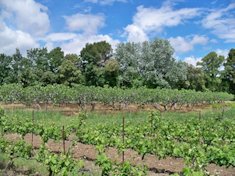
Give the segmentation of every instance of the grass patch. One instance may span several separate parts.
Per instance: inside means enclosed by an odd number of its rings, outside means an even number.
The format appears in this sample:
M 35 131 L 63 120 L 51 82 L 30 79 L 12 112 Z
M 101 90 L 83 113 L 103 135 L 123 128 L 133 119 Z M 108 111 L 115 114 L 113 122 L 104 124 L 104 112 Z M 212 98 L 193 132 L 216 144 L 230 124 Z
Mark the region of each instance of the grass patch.
M 23 158 L 16 158 L 13 160 L 14 164 L 15 170 L 20 171 L 26 171 L 31 174 L 38 173 L 41 175 L 48 175 L 48 173 L 47 169 L 44 165 L 40 163 L 35 160 L 27 160 Z M 9 160 L 8 155 L 1 153 L 0 157 L 0 161 L 2 168 L 1 166 L 1 170 L 4 170 Z
M 129 112 L 99 112 L 93 111 L 95 112 L 87 112 L 87 117 L 86 124 L 91 127 L 100 124 L 107 124 L 105 125 L 113 124 L 117 124 L 117 125 L 122 123 L 122 117 L 124 116 L 127 123 L 135 125 L 146 121 L 148 117 L 149 111 Z M 70 116 L 67 116 L 60 112 L 56 111 L 47 111 L 43 110 L 39 111 L 34 111 L 35 123 L 42 124 L 46 126 L 49 126 L 53 124 L 57 126 L 67 126 L 73 124 L 79 123 L 79 114 Z M 211 106 L 211 108 L 201 110 L 201 118 L 215 118 L 222 115 L 226 118 L 235 118 L 235 102 L 230 102 L 228 103 Z M 199 118 L 199 111 L 192 111 L 188 112 L 161 112 L 162 116 L 165 120 L 176 121 L 182 121 L 189 119 L 195 119 Z M 20 121 L 27 119 L 32 120 L 32 111 L 25 109 L 19 109 L 11 110 L 8 109 L 4 111 L 8 118 L 15 117 Z
M 12 169 L 6 171 L 11 171 L 12 174 L 16 174 L 18 172 L 22 171 L 22 173 L 21 175 L 35 175 L 36 173 L 42 176 L 50 175 L 45 165 L 42 164 L 33 159 L 28 160 L 23 158 L 15 158 L 14 161 L 14 170 Z M 73 172 L 69 173 L 69 176 L 75 176 L 73 175 L 84 176 L 97 176 L 101 175 L 101 170 L 97 170 L 94 166 L 89 166 L 89 170 L 88 168 L 86 172 L 81 171 L 79 167 L 80 166 L 75 166 Z M 9 160 L 8 156 L 7 154 L 1 153 L 0 158 L 0 175 L 4 175 L 5 168 Z M 28 172 L 26 173 L 23 174 L 23 172 Z

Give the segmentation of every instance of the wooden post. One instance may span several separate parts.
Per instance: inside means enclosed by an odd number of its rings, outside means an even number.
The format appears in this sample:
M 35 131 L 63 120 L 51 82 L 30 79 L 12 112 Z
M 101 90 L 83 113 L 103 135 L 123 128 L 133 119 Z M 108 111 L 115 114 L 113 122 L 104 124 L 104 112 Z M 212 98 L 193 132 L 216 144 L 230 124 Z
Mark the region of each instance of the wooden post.
M 62 126 L 62 133 L 63 147 L 63 152 L 65 155 L 65 135 L 64 126 Z
M 151 115 L 151 138 L 153 135 L 153 117 Z
M 122 137 L 123 147 L 125 143 L 125 118 L 123 114 L 122 123 Z M 124 164 L 125 159 L 125 155 L 124 150 L 123 148 L 122 155 L 122 161 Z
M 46 101 L 46 113 L 48 110 L 48 103 Z
M 34 126 L 34 109 L 32 112 L 32 126 Z M 33 128 L 32 130 L 31 138 L 32 142 L 31 140 L 32 144 L 32 148 L 33 146 L 34 138 L 33 137 L 34 133 L 33 135 Z
M 223 120 L 224 115 L 224 111 L 225 111 L 223 106 L 222 111 L 221 117 Z

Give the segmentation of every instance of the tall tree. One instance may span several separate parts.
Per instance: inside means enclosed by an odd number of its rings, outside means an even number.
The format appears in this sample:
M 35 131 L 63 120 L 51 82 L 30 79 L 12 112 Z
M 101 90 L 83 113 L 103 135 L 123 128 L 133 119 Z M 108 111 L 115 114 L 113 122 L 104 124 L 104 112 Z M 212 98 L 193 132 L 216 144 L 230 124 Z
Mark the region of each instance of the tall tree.
M 90 85 L 103 86 L 105 82 L 104 75 L 104 70 L 105 62 L 111 58 L 112 56 L 112 48 L 110 44 L 105 41 L 100 41 L 102 42 L 99 42 L 91 44 L 86 44 L 86 46 L 81 50 L 80 55 L 82 59 L 81 63 L 82 73 L 84 74 L 85 78 L 86 85 Z
M 5 83 L 9 83 L 9 75 L 11 71 L 11 69 L 10 64 L 11 66 L 11 59 L 12 61 L 11 57 L 4 54 L 0 54 L 0 83 L 1 85 Z
M 74 83 L 78 84 L 79 83 L 83 83 L 83 77 L 80 70 L 79 71 L 79 66 L 80 58 L 75 54 L 67 54 L 61 65 L 58 69 L 59 77 L 59 83 L 71 86 Z
M 235 49 L 231 49 L 229 52 L 228 56 L 224 65 L 225 70 L 224 71 L 224 79 L 223 77 L 224 82 L 228 85 L 228 91 L 234 94 L 235 94 Z
M 117 47 L 115 53 L 115 57 L 119 63 L 120 65 L 120 75 L 118 79 L 118 85 L 127 87 L 138 86 L 138 84 L 142 85 L 142 82 L 139 69 L 139 63 L 141 56 L 141 44 L 133 43 L 127 42 L 129 43 L 120 43 Z
M 58 71 L 59 66 L 61 65 L 64 59 L 64 53 L 60 47 L 57 47 L 53 49 L 48 53 L 48 56 L 50 65 L 50 69 L 53 73 L 57 73 Z
M 142 45 L 142 54 L 140 68 L 142 75 L 146 85 L 151 88 L 162 87 L 170 87 L 170 83 L 168 81 L 168 76 L 175 61 L 173 57 L 174 50 L 173 49 L 169 42 L 169 41 L 161 39 L 155 39 L 155 40 L 148 42 L 144 42 Z
M 111 59 L 107 61 L 105 65 L 105 82 L 106 80 L 105 84 L 107 84 L 112 87 L 116 86 L 117 84 L 119 72 L 119 62 L 118 64 L 117 60 L 113 59 Z
M 170 87 L 168 80 L 169 74 L 172 70 L 171 69 L 175 61 L 172 56 L 174 51 L 170 44 L 167 40 L 156 39 L 150 42 L 136 43 L 127 43 L 119 44 L 116 50 L 116 54 L 115 56 L 120 64 L 121 80 L 128 86 L 134 86 L 134 84 L 141 85 L 145 85 L 150 88 L 161 87 Z
M 33 67 L 32 66 L 32 61 L 27 58 L 23 57 L 21 61 L 20 62 L 21 68 L 20 66 L 20 71 L 18 76 L 18 80 L 19 79 L 21 84 L 25 87 L 36 84 L 37 82 L 36 83 L 36 78 L 37 78 Z
M 195 67 L 193 65 L 189 65 L 187 71 L 188 69 L 187 76 L 187 82 L 188 82 L 185 88 L 192 89 L 198 91 L 205 91 L 206 89 L 205 85 L 206 81 L 205 79 L 205 75 L 201 68 Z
M 206 87 L 211 90 L 214 91 L 219 90 L 219 86 L 221 82 L 221 73 L 220 68 L 222 65 L 224 61 L 224 57 L 219 55 L 218 56 L 216 52 L 211 52 L 205 56 L 202 60 L 202 61 L 197 63 L 198 66 L 201 66 L 201 68 L 205 74 L 206 82 Z
M 175 61 L 173 65 L 172 65 L 170 70 L 166 73 L 166 79 L 168 82 L 171 88 L 178 89 L 182 88 L 186 88 L 188 85 L 187 78 L 188 68 L 188 64 L 184 62 L 180 61 Z
M 16 51 L 12 56 L 11 66 L 10 66 L 12 71 L 11 72 L 9 76 L 9 79 L 11 83 L 20 83 L 20 77 L 21 65 L 20 63 L 23 58 L 23 56 L 21 54 L 19 49 L 16 49 Z
M 48 53 L 47 48 L 35 48 L 27 51 L 27 57 L 32 63 L 36 77 L 36 80 L 40 83 L 44 85 L 50 84 L 57 83 L 57 77 L 58 77 L 52 70 L 54 69 L 52 69 Z
M 48 57 L 48 53 L 47 48 L 34 48 L 27 51 L 27 57 L 32 63 L 34 68 L 43 72 L 50 70 L 50 66 Z

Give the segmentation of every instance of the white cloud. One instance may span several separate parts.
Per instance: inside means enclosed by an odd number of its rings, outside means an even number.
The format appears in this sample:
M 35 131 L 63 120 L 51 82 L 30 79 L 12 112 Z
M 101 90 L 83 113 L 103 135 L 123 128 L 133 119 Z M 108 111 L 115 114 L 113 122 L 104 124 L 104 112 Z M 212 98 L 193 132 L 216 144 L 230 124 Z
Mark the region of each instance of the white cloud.
M 48 41 L 53 42 L 64 41 L 73 39 L 78 35 L 74 33 L 68 33 L 64 32 L 66 33 L 52 33 L 46 36 L 45 40 Z
M 61 45 L 61 43 L 70 41 L 76 38 L 77 36 L 77 34 L 75 33 L 71 33 L 67 32 L 69 33 L 63 32 L 65 33 L 52 33 L 48 35 L 43 39 L 42 40 L 46 42 L 45 46 L 49 51 L 56 47 Z
M 105 22 L 105 19 L 103 15 L 99 14 L 96 15 L 92 14 L 84 14 L 78 13 L 71 16 L 66 16 L 64 17 L 66 21 L 67 27 L 70 31 L 75 31 L 82 32 L 88 34 L 93 34 L 97 33 L 98 29 L 99 29 L 104 26 Z
M 219 9 L 215 9 L 210 12 L 202 21 L 203 28 L 204 27 L 208 29 L 211 29 L 212 33 L 213 33 L 219 37 L 219 38 L 223 39 L 227 42 L 235 42 L 235 3 L 232 3 L 225 8 Z
M 85 2 L 96 3 L 103 5 L 110 5 L 114 3 L 115 2 L 124 2 L 124 3 L 128 1 L 126 0 L 85 0 Z
M 193 45 L 199 44 L 203 45 L 207 44 L 208 40 L 209 40 L 208 37 L 199 35 L 194 35 L 190 43 Z
M 149 40 L 148 39 L 148 38 L 147 34 L 143 31 L 144 30 L 135 25 L 128 25 L 125 29 L 127 35 L 128 33 L 128 37 L 127 40 L 133 42 L 141 42 Z
M 142 6 L 137 7 L 137 12 L 133 18 L 133 23 L 129 25 L 125 28 L 125 32 L 127 36 L 128 41 L 130 41 L 134 38 L 139 41 L 143 41 L 144 37 L 153 32 L 160 32 L 166 27 L 171 27 L 176 26 L 183 23 L 187 20 L 191 19 L 199 15 L 200 9 L 196 8 L 183 8 L 175 10 L 174 10 L 170 4 L 171 3 L 165 3 L 162 7 L 158 8 L 146 8 Z M 138 31 L 137 34 L 141 33 L 140 37 L 138 40 L 138 35 L 133 36 L 132 32 Z
M 227 49 L 217 49 L 215 52 L 219 55 L 224 56 L 226 59 L 228 56 L 229 50 Z
M 90 43 L 102 41 L 105 41 L 111 44 L 113 49 L 115 48 L 115 46 L 120 42 L 117 40 L 112 39 L 109 35 L 90 35 L 88 36 L 80 34 L 81 35 L 77 35 L 77 37 L 72 40 L 65 42 L 61 44 L 62 49 L 66 52 L 64 53 L 75 53 L 79 54 L 83 47 L 85 47 L 86 43 Z
M 24 56 L 26 54 L 26 50 L 32 48 L 40 46 L 38 42 L 41 37 L 44 37 L 49 30 L 50 24 L 49 18 L 47 14 L 47 8 L 41 4 L 33 0 L 0 0 L 0 53 L 11 54 L 15 53 L 16 48 L 20 49 L 20 50 Z
M 198 61 L 199 62 L 200 62 L 202 58 L 198 58 L 193 56 L 188 56 L 190 57 L 186 57 L 184 60 L 184 62 L 185 62 L 191 65 L 196 66 L 198 65 L 196 65 Z
M 194 66 L 198 66 L 196 64 L 202 60 L 202 57 L 188 56 L 190 57 L 186 57 L 183 61 Z M 229 51 L 230 50 L 222 49 L 218 49 L 214 51 L 219 55 L 221 55 L 225 57 L 226 58 L 227 58 Z M 224 66 L 222 66 L 218 69 L 221 70 L 225 69 L 224 68 Z
M 38 36 L 42 36 L 49 31 L 50 25 L 49 16 L 48 18 L 47 11 L 47 7 L 43 6 L 42 4 L 38 3 L 33 0 L 0 0 L 1 11 L 3 11 L 1 14 L 1 18 L 5 21 L 7 21 L 14 25 L 16 28 L 20 30 L 32 34 L 30 35 Z
M 105 41 L 111 44 L 112 48 L 115 49 L 116 45 L 120 42 L 117 40 L 112 39 L 109 35 L 96 34 L 92 35 L 87 35 L 82 33 L 80 34 L 72 33 L 68 33 L 64 32 L 66 33 L 53 33 L 49 35 L 43 39 L 46 44 L 45 45 L 48 49 L 49 50 L 50 50 L 58 46 L 60 46 L 66 54 L 69 53 L 73 53 L 80 54 L 80 52 L 82 49 L 88 43 L 92 43 L 101 41 Z
M 70 31 L 74 31 L 74 33 L 55 33 L 47 36 L 46 41 L 46 46 L 50 48 L 54 47 L 55 45 L 59 45 L 64 51 L 66 53 L 75 53 L 79 54 L 83 47 L 88 43 L 92 43 L 101 41 L 105 41 L 111 44 L 114 49 L 116 45 L 120 41 L 112 39 L 113 38 L 108 35 L 106 35 L 98 34 L 98 30 L 105 25 L 105 18 L 103 15 L 99 14 L 95 15 L 96 14 L 84 14 L 78 13 L 71 16 L 66 16 L 64 17 L 66 21 L 67 27 Z
M 74 53 L 79 54 L 83 47 L 88 43 L 92 43 L 101 41 L 105 41 L 111 44 L 114 49 L 116 45 L 120 41 L 112 39 L 113 38 L 108 35 L 103 35 L 98 33 L 98 31 L 105 23 L 105 19 L 103 15 L 99 14 L 98 15 L 92 14 L 84 14 L 78 13 L 73 15 L 64 17 L 66 22 L 66 26 L 69 31 L 73 31 L 74 32 L 52 33 L 46 36 L 43 40 L 44 40 L 46 44 L 45 45 L 49 50 L 55 47 L 60 46 L 66 54 L 69 53 Z
M 23 53 L 21 54 L 25 54 L 27 49 L 35 47 L 38 47 L 39 45 L 30 34 L 19 30 L 13 30 L 8 27 L 4 24 L 1 24 L 0 27 L 0 53 L 5 53 L 10 55 L 14 53 L 15 53 L 16 48 L 21 49 L 19 50 Z
M 188 36 L 184 37 L 178 36 L 174 38 L 173 37 L 169 38 L 169 40 L 171 44 L 177 53 L 178 52 L 182 52 L 180 53 L 191 51 L 194 47 L 196 45 L 203 45 L 207 44 L 209 40 L 208 37 L 199 35 L 194 35 L 192 36 Z

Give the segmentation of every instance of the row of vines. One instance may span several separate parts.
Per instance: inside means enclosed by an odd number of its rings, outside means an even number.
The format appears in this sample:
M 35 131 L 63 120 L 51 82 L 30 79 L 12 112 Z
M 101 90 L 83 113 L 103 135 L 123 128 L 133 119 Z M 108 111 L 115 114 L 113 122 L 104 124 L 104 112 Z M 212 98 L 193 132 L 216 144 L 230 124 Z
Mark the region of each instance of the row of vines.
M 97 146 L 101 155 L 97 156 L 98 162 L 103 171 L 103 175 L 108 175 L 113 172 L 112 168 L 115 168 L 110 160 L 105 155 L 103 150 L 107 147 L 114 147 L 121 151 L 128 149 L 136 150 L 142 157 L 143 160 L 147 154 L 151 154 L 161 159 L 167 157 L 183 158 L 187 166 L 183 173 L 186 175 L 192 175 L 193 172 L 207 174 L 206 165 L 213 163 L 217 165 L 229 167 L 235 167 L 235 125 L 234 121 L 225 117 L 219 115 L 215 118 L 207 118 L 189 119 L 179 122 L 172 123 L 171 121 L 163 120 L 159 113 L 151 113 L 148 118 L 149 120 L 144 123 L 134 126 L 128 123 L 125 126 L 124 132 L 121 124 L 106 125 L 102 124 L 92 128 L 86 125 L 86 115 L 84 114 L 80 115 L 80 123 L 71 125 L 65 128 L 65 138 L 68 139 L 69 134 L 76 134 L 77 138 L 76 140 L 85 144 L 91 144 Z M 55 126 L 46 127 L 42 125 L 33 123 L 29 120 L 25 120 L 19 121 L 13 118 L 8 118 L 5 116 L 1 116 L 0 123 L 3 133 L 17 133 L 22 135 L 22 137 L 29 133 L 40 135 L 45 144 L 49 139 L 62 140 L 61 131 L 61 127 Z M 137 169 L 137 171 L 143 175 L 145 174 L 144 169 Z M 124 133 L 125 140 L 123 140 L 123 131 Z M 130 168 L 129 172 L 134 172 Z
M 131 89 L 109 88 L 93 87 L 88 87 L 80 85 L 75 85 L 72 87 L 68 87 L 64 85 L 49 85 L 45 87 L 37 85 L 24 88 L 22 86 L 15 84 L 11 84 L 9 85 L 4 85 L 0 87 L 0 102 L 9 103 L 22 103 L 27 105 L 31 105 L 37 103 L 53 104 L 57 105 L 64 104 L 76 104 L 82 107 L 89 104 L 93 106 L 97 103 L 101 103 L 105 105 L 109 105 L 113 107 L 118 104 L 119 105 L 123 104 L 127 106 L 129 104 L 133 104 L 144 105 L 149 104 L 162 106 L 166 110 L 176 105 L 180 107 L 184 105 L 188 105 L 192 106 L 200 104 L 206 104 L 225 101 L 233 100 L 235 96 L 227 93 L 217 92 L 197 92 L 193 90 L 183 90 L 161 89 L 149 89 L 145 88 Z
M 60 140 L 64 140 L 69 136 L 64 136 L 64 134 L 68 135 L 78 127 L 77 129 L 80 129 L 79 126 L 72 126 L 66 128 L 66 133 L 61 135 L 61 128 L 53 126 L 51 127 L 44 127 L 40 125 L 36 125 L 28 121 L 28 122 L 18 124 L 7 120 L 2 111 L 0 113 L 0 127 L 1 131 L 0 146 L 0 153 L 4 153 L 8 156 L 9 160 L 5 169 L 7 171 L 6 169 L 14 167 L 14 159 L 19 158 L 23 158 L 29 160 L 35 160 L 40 163 L 41 163 L 47 168 L 49 176 L 59 175 L 63 176 L 72 175 L 84 175 L 84 161 L 73 158 L 72 154 L 70 150 L 59 153 L 54 153 L 46 148 L 46 143 L 49 139 Z M 142 166 L 133 166 L 128 162 L 124 162 L 120 163 L 111 161 L 105 154 L 105 148 L 101 145 L 97 147 L 98 154 L 94 164 L 98 165 L 101 169 L 101 175 L 104 176 L 112 175 L 115 176 L 121 176 L 138 175 L 142 176 L 146 175 L 146 167 Z M 41 145 L 39 149 L 35 150 L 32 145 L 23 140 L 26 133 L 30 133 L 40 135 L 43 140 L 43 144 Z M 14 132 L 21 135 L 21 139 L 16 142 L 11 142 L 5 139 L 4 138 L 4 134 L 10 133 Z M 76 143 L 73 141 L 71 147 Z M 81 126 L 83 120 L 81 120 Z

